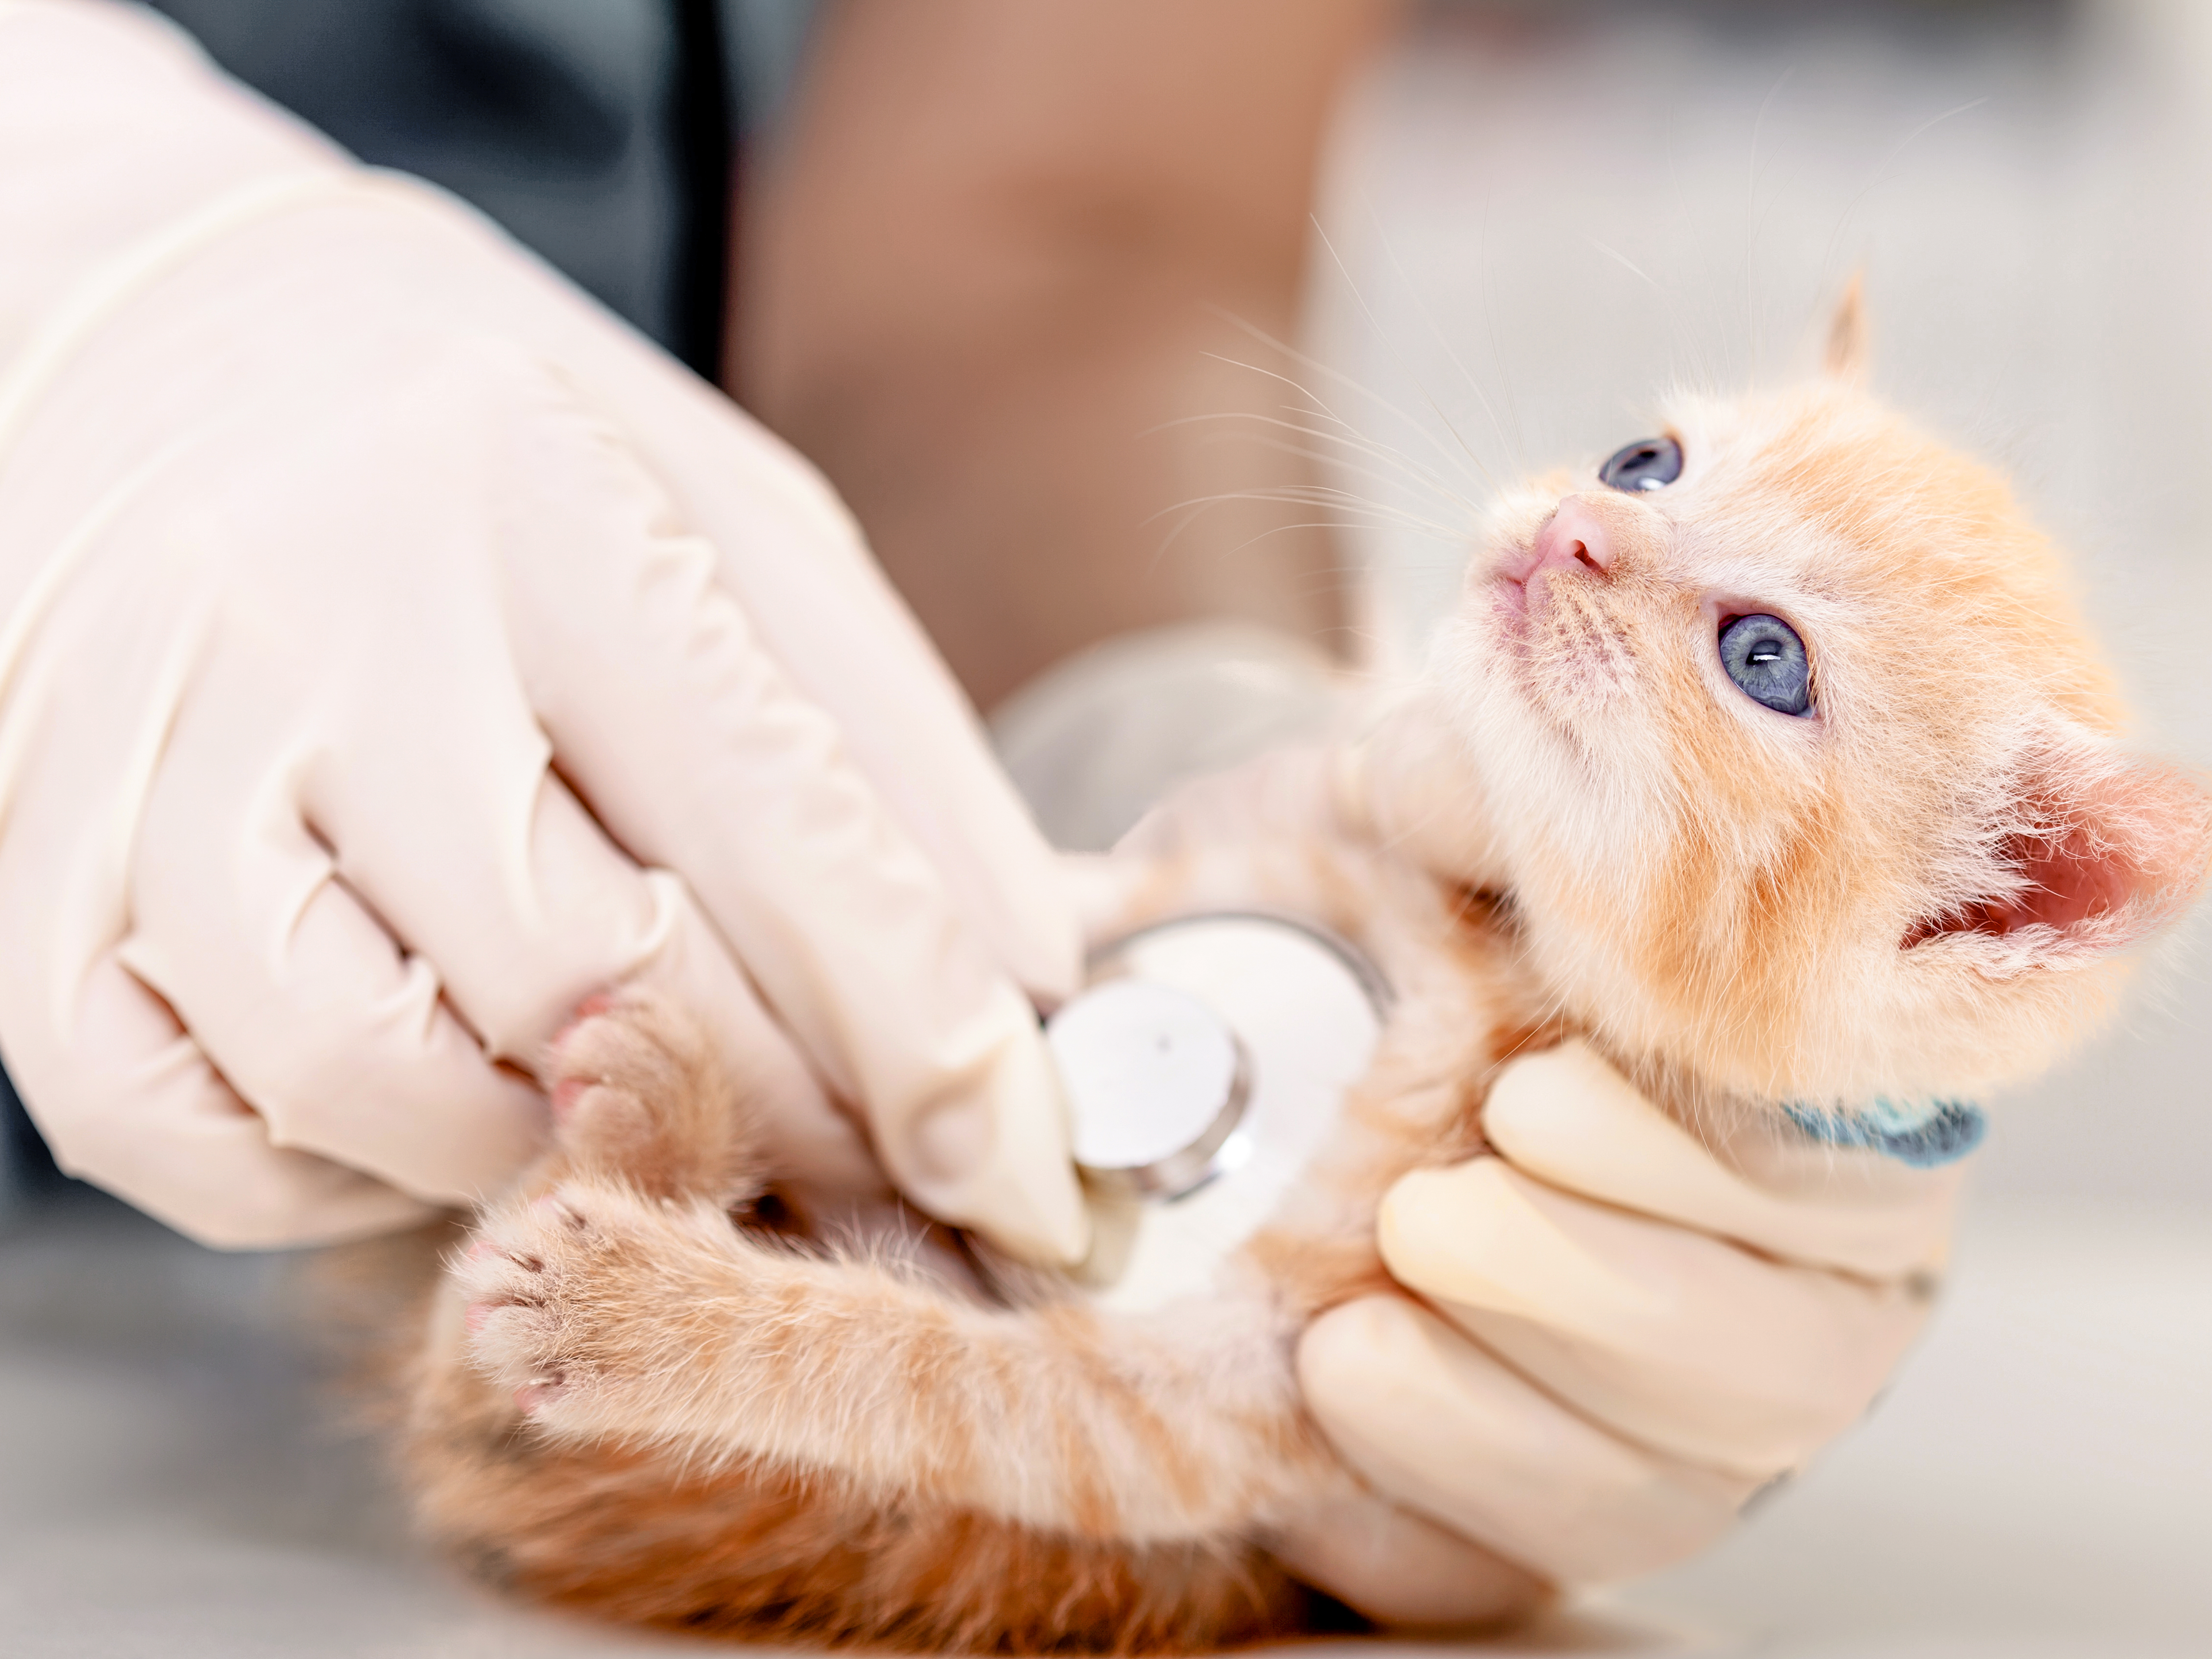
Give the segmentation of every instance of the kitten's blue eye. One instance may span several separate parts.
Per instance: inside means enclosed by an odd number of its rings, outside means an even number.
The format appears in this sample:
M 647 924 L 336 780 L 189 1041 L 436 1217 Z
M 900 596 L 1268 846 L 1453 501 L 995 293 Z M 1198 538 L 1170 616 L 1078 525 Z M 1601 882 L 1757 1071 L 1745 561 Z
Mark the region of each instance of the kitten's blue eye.
M 1801 638 L 1789 625 L 1773 616 L 1762 614 L 1737 617 L 1723 625 L 1717 640 L 1721 660 L 1730 678 L 1752 699 L 1768 708 L 1790 715 L 1805 715 L 1811 708 L 1808 657 Z
M 1600 468 L 1599 479 L 1609 487 L 1631 493 L 1658 489 L 1678 480 L 1683 467 L 1683 455 L 1679 441 L 1670 436 L 1641 440 L 1618 451 Z

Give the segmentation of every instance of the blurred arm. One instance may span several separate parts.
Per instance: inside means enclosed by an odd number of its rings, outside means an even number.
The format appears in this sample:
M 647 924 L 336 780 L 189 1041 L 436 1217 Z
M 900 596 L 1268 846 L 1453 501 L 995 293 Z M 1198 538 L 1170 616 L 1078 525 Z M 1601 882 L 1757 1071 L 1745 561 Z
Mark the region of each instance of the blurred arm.
M 845 0 L 829 13 L 784 150 L 769 167 L 745 232 L 733 383 L 746 403 L 823 467 L 860 516 L 884 563 L 979 703 L 988 708 L 1051 662 L 1113 633 L 1189 617 L 1242 617 L 1326 640 L 1343 622 L 1334 551 L 1310 507 L 1237 501 L 1206 514 L 1163 552 L 1177 505 L 1208 495 L 1278 489 L 1310 482 L 1303 459 L 1224 434 L 1289 437 L 1198 416 L 1281 411 L 1290 389 L 1208 354 L 1290 368 L 1230 318 L 1284 340 L 1295 334 L 1316 172 L 1335 101 L 1395 14 L 1395 0 L 1090 0 L 1032 7 L 997 0 Z

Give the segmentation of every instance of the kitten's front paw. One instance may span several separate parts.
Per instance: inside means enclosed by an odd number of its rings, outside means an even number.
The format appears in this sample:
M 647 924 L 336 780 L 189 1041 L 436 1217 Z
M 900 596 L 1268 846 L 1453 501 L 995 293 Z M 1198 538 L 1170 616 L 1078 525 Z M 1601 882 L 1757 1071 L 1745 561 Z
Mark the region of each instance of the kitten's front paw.
M 637 1282 L 651 1218 L 628 1196 L 570 1183 L 545 1196 L 509 1206 L 488 1220 L 450 1269 L 465 1297 L 469 1354 L 477 1370 L 513 1389 L 518 1407 L 550 1427 L 578 1426 L 635 1366 L 637 1344 L 624 1328 L 647 1288 Z
M 591 999 L 555 1045 L 551 1059 L 552 1098 L 561 1150 L 575 1170 L 617 1176 L 653 1197 L 704 1196 L 727 1206 L 754 1195 L 761 1174 L 745 1109 L 708 1034 L 687 1010 L 665 997 L 635 988 Z

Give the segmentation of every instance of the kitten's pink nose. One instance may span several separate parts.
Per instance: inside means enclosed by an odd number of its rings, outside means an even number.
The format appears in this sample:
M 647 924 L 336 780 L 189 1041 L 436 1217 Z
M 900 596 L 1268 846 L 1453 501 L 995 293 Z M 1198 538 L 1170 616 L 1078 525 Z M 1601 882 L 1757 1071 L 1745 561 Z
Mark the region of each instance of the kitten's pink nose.
M 1532 556 L 1520 579 L 1524 581 L 1547 570 L 1579 568 L 1598 575 L 1609 574 L 1615 562 L 1614 549 L 1607 532 L 1595 514 L 1577 495 L 1565 496 L 1536 535 L 1531 551 Z

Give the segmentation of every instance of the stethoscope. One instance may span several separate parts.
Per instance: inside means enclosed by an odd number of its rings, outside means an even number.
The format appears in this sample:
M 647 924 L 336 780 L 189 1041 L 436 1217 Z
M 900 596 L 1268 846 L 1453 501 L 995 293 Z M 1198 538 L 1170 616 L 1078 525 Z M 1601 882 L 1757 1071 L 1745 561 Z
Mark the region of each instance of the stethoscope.
M 1096 1243 L 1080 1273 L 1106 1305 L 1138 1310 L 1211 1288 L 1224 1260 L 1258 1231 L 1324 1146 L 1373 1056 L 1393 994 L 1377 968 L 1348 941 L 1314 925 L 1273 915 L 1214 912 L 1174 919 L 1134 932 L 1092 953 L 1087 987 L 1048 1018 L 1044 1030 L 1070 1106 L 1074 1156 L 1091 1197 Z M 1971 1103 L 1942 1100 L 1899 1106 L 1883 1099 L 1844 1113 L 1784 1103 L 1781 1111 L 1808 1139 L 1871 1151 L 1913 1167 L 1933 1167 L 1961 1158 L 1983 1139 L 1986 1119 Z
M 1087 988 L 1051 1015 L 1045 1032 L 1069 1103 L 1074 1155 L 1091 1196 L 1096 1243 L 1081 1274 L 1106 1304 L 1136 1310 L 1211 1286 L 1222 1261 L 1263 1224 L 1339 1121 L 1345 1097 L 1371 1062 L 1391 995 L 1381 974 L 1350 942 L 1304 922 L 1247 912 L 1180 917 L 1130 933 L 1092 954 Z

